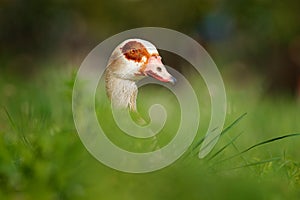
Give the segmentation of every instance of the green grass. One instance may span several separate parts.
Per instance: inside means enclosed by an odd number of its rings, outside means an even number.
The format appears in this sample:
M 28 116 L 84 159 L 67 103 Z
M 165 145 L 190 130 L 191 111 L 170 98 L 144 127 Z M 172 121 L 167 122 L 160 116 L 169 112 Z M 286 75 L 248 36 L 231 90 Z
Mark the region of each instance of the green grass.
M 145 174 L 131 174 L 119 172 L 103 165 L 91 156 L 80 141 L 74 126 L 71 109 L 71 98 L 74 75 L 68 70 L 63 71 L 53 70 L 41 74 L 30 80 L 22 80 L 7 76 L 0 79 L 0 89 L 2 96 L 0 103 L 0 199 L 300 199 L 300 135 L 288 135 L 300 132 L 299 114 L 300 106 L 299 102 L 286 98 L 261 98 L 255 87 L 237 88 L 231 83 L 225 81 L 228 98 L 228 112 L 224 131 L 217 145 L 207 158 L 200 160 L 197 157 L 198 144 L 204 136 L 209 118 L 209 101 L 208 94 L 204 92 L 203 85 L 199 84 L 195 89 L 201 92 L 200 98 L 201 120 L 198 135 L 190 149 L 184 156 L 170 166 L 158 171 Z M 172 122 L 179 120 L 178 116 L 179 112 L 172 110 L 172 106 L 168 108 L 168 102 L 173 102 L 174 96 L 161 88 L 162 101 L 166 104 L 168 112 L 173 112 L 159 138 L 159 145 L 163 146 L 173 137 L 173 133 L 176 128 Z M 137 151 L 145 151 L 152 142 L 143 141 L 142 150 L 139 139 L 132 143 L 126 138 L 120 138 L 113 135 L 110 137 L 125 148 Z M 140 109 L 146 117 L 147 108 L 152 102 L 151 95 L 157 88 L 145 88 L 140 92 L 139 101 Z M 100 102 L 97 108 L 99 113 L 102 107 Z

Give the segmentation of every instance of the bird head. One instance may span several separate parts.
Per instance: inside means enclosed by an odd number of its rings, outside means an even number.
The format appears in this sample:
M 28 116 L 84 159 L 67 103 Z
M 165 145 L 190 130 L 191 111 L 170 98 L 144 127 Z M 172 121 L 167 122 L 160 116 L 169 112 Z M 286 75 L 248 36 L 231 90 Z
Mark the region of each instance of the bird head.
M 136 81 L 148 76 L 152 77 L 160 81 L 165 82 L 169 82 L 175 84 L 176 80 L 173 76 L 169 74 L 162 62 L 162 59 L 157 50 L 155 46 L 151 43 L 147 41 L 139 39 L 130 39 L 126 40 L 116 47 L 111 56 L 109 62 L 110 63 L 108 66 L 113 68 L 114 74 L 116 77 Z

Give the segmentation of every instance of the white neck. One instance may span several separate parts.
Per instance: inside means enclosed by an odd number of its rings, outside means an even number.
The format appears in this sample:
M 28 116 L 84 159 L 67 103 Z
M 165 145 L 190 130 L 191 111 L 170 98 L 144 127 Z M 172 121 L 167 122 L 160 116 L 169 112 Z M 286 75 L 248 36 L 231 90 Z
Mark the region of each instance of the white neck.
M 136 111 L 136 101 L 138 89 L 136 84 L 134 81 L 130 80 L 122 79 L 114 76 L 112 72 L 108 70 L 106 73 L 106 88 L 107 94 L 111 101 L 113 105 L 114 106 L 118 108 L 128 108 L 128 106 L 131 111 Z

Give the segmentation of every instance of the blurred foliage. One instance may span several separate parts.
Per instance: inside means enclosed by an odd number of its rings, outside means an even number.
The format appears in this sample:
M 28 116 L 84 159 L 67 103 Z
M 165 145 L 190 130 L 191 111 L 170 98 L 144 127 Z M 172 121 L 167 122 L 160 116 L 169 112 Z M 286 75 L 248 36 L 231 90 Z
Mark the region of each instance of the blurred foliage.
M 216 147 L 209 158 L 226 144 L 231 143 L 222 152 L 212 159 L 199 159 L 191 154 L 189 149 L 184 156 L 167 168 L 152 173 L 140 174 L 132 174 L 119 172 L 101 164 L 86 151 L 78 136 L 72 119 L 71 96 L 74 80 L 74 75 L 71 71 L 63 69 L 50 69 L 28 83 L 12 77 L 5 77 L 0 80 L 0 91 L 2 95 L 0 102 L 0 199 L 96 199 L 155 199 L 299 199 L 300 195 L 299 173 L 300 169 L 298 147 L 300 143 L 299 137 L 291 138 L 276 142 L 256 148 L 242 155 L 221 163 L 220 161 L 238 153 L 252 145 L 269 138 L 299 131 L 300 125 L 297 118 L 300 105 L 286 98 L 280 100 L 266 99 L 262 102 L 257 102 L 258 96 L 255 86 L 241 89 L 231 89 L 228 94 L 228 112 L 226 126 L 230 125 L 242 112 L 248 112 L 247 116 L 221 137 Z M 202 97 L 208 92 L 203 89 L 204 85 L 194 84 L 200 96 L 201 120 L 198 133 L 193 146 L 203 137 L 210 119 L 210 109 L 209 102 Z M 168 118 L 162 142 L 175 134 L 173 123 L 178 120 L 178 113 L 168 109 Z M 139 103 L 141 110 L 149 109 L 148 102 L 152 104 L 151 95 L 159 88 L 145 87 L 141 92 Z M 102 122 L 111 127 L 110 131 L 116 129 L 115 124 L 110 118 L 111 113 L 102 112 Z M 159 96 L 169 102 L 169 107 L 178 107 L 177 103 L 171 100 L 171 94 L 162 91 Z M 113 141 L 129 147 L 134 143 L 116 135 Z M 245 132 L 233 143 L 230 138 L 237 136 L 241 131 Z M 97 103 L 100 110 L 102 102 L 101 98 Z M 197 78 L 194 83 L 202 82 Z M 100 95 L 103 100 L 106 96 Z
M 299 79 L 300 53 L 300 1 L 292 0 L 283 1 L 259 0 L 247 1 L 231 0 L 185 0 L 148 1 L 142 0 L 97 1 L 61 0 L 46 1 L 30 0 L 0 0 L 0 179 L 0 199 L 93 199 L 97 197 L 105 199 L 197 199 L 201 197 L 208 199 L 299 199 L 300 166 L 299 161 L 299 139 L 286 140 L 257 149 L 226 163 L 217 163 L 190 158 L 185 162 L 178 161 L 166 169 L 153 173 L 138 175 L 121 173 L 103 166 L 85 151 L 78 137 L 72 120 L 71 99 L 74 76 L 69 70 L 70 66 L 78 66 L 89 51 L 100 42 L 113 35 L 128 29 L 145 26 L 154 26 L 170 28 L 186 33 L 201 43 L 211 55 L 221 69 L 228 91 L 228 121 L 232 121 L 243 112 L 248 112 L 247 118 L 236 127 L 225 137 L 220 140 L 217 149 L 221 147 L 242 131 L 246 132 L 235 143 L 224 150 L 218 159 L 235 154 L 239 149 L 243 149 L 268 138 L 299 131 L 299 103 L 285 97 L 260 99 L 260 93 L 280 91 L 295 96 L 300 87 Z M 200 133 L 204 133 L 209 119 L 209 97 L 203 95 L 205 84 L 198 84 L 199 78 L 194 77 L 195 89 L 202 99 Z M 165 54 L 164 60 L 171 61 L 175 55 Z M 194 76 L 193 71 L 186 70 L 182 74 Z M 147 98 L 146 87 L 145 92 L 141 91 L 141 98 Z M 179 60 L 179 65 L 188 66 L 184 61 Z M 147 105 L 143 105 L 140 109 L 147 111 Z M 244 167 L 252 162 L 258 165 Z M 243 166 L 234 170 L 228 169 Z M 274 158 L 280 159 L 267 161 Z
M 220 67 L 229 67 L 242 72 L 236 79 L 243 82 L 243 74 L 253 70 L 255 75 L 265 78 L 264 88 L 271 92 L 282 91 L 289 94 L 296 95 L 299 89 L 300 47 L 300 2 L 293 0 L 282 1 L 260 0 L 249 1 L 207 0 L 202 1 L 194 0 L 179 0 L 153 1 L 137 0 L 95 1 L 73 1 L 3 0 L 0 3 L 0 60 L 1 68 L 7 70 L 12 73 L 31 74 L 39 68 L 41 63 L 49 61 L 53 62 L 58 61 L 63 64 L 72 62 L 73 65 L 79 65 L 88 51 L 104 39 L 122 31 L 137 27 L 150 26 L 164 27 L 174 29 L 190 35 L 204 45 Z

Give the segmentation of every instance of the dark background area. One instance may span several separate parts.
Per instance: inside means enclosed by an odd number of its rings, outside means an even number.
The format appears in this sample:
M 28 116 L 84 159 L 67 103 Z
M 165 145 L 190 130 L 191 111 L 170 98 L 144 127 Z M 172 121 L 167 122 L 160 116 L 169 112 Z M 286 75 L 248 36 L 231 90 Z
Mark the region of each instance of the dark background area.
M 57 66 L 63 67 L 68 64 L 77 67 L 91 49 L 99 43 L 112 35 L 128 29 L 146 26 L 164 27 L 180 31 L 194 38 L 204 46 L 221 69 L 233 71 L 238 82 L 246 79 L 250 73 L 260 77 L 263 82 L 263 88 L 266 94 L 280 94 L 284 93 L 293 96 L 299 95 L 300 79 L 300 12 L 300 2 L 295 0 L 280 1 L 262 0 L 247 1 L 233 0 L 212 0 L 200 1 L 192 0 L 152 1 L 134 0 L 112 1 L 75 1 L 1 0 L 0 5 L 0 65 L 2 73 L 6 73 L 26 77 L 36 73 L 44 67 L 49 66 L 43 63 L 57 63 Z

